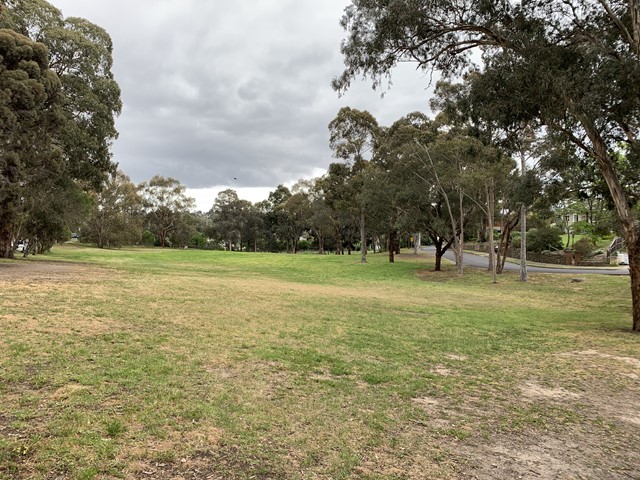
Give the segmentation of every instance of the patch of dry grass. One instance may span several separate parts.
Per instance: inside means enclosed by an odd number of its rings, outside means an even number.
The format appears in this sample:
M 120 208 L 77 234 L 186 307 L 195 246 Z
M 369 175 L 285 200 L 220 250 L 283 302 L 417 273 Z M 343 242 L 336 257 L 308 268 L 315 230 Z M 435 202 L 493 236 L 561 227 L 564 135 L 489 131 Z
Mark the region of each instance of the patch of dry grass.
M 218 252 L 139 250 L 118 252 L 76 248 L 53 252 L 57 263 L 36 261 L 0 263 L 0 396 L 0 478 L 409 478 L 550 478 L 577 475 L 581 478 L 628 478 L 638 476 L 640 429 L 635 408 L 640 402 L 640 353 L 638 337 L 627 333 L 629 302 L 626 279 L 593 277 L 574 285 L 568 276 L 534 275 L 528 284 L 521 284 L 514 275 L 503 275 L 495 286 L 485 272 L 469 271 L 462 279 L 450 271 L 428 272 L 429 258 L 404 255 L 391 267 L 379 256 L 364 267 L 341 257 L 225 254 Z

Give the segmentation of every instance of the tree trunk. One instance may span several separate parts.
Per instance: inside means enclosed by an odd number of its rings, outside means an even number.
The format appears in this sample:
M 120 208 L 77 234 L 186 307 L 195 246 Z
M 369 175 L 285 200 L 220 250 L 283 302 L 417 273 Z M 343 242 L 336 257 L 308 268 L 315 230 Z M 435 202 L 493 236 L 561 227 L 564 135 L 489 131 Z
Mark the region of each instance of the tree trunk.
M 634 332 L 640 332 L 640 242 L 636 242 L 633 246 L 627 244 L 627 250 L 629 257 L 629 267 L 631 279 L 632 308 L 633 318 L 633 326 L 632 328 Z
M 436 251 L 435 254 L 435 266 L 434 271 L 441 271 L 441 267 L 442 259 L 444 252 L 442 247 L 443 243 L 443 241 L 436 241 L 435 244 Z
M 521 208 L 521 214 L 520 222 L 521 226 L 520 249 L 520 282 L 528 282 L 527 261 L 527 227 L 526 222 L 527 212 L 527 208 L 524 204 Z
M 0 258 L 14 258 L 13 249 L 13 241 L 12 228 L 8 225 L 0 225 Z
M 360 226 L 361 248 L 361 263 L 367 263 L 367 244 L 366 240 L 365 221 L 365 217 L 364 212 L 361 212 L 360 221 Z
M 579 115 L 580 121 L 591 142 L 594 150 L 593 155 L 606 182 L 615 205 L 621 225 L 622 235 L 625 241 L 629 257 L 629 267 L 631 276 L 633 331 L 640 332 L 640 226 L 637 226 L 628 197 L 623 190 L 612 160 L 608 154 L 607 148 L 594 123 L 589 120 L 585 115 Z
M 494 196 L 493 185 L 489 185 L 485 185 L 487 201 L 488 226 L 489 230 L 489 257 L 490 269 L 492 273 L 492 279 L 494 284 L 497 283 L 496 258 L 494 246 Z
M 441 266 L 442 254 L 438 254 L 438 252 L 436 252 L 435 259 L 435 266 L 434 271 L 440 272 L 441 270 Z
M 394 248 L 395 240 L 395 233 L 394 231 L 390 231 L 389 233 L 387 245 L 388 245 L 388 253 L 389 263 L 394 263 L 395 259 L 394 255 L 395 253 L 395 246 Z
M 414 255 L 418 255 L 421 244 L 421 233 L 419 232 L 414 234 Z
M 521 239 L 520 254 L 520 282 L 528 282 L 527 261 L 527 247 L 526 243 L 527 229 L 527 224 L 526 220 L 527 212 L 527 205 L 521 205 L 521 216 L 520 220 L 521 228 L 521 234 L 520 241 Z M 524 152 L 521 155 L 521 174 L 523 178 L 526 173 L 526 158 Z
M 497 265 L 496 270 L 499 275 L 503 272 L 506 258 L 510 243 L 510 237 L 511 233 L 518 224 L 520 220 L 520 213 L 517 215 L 509 219 L 505 222 L 503 217 L 502 228 L 502 237 L 499 243 L 498 253 L 496 261 Z
M 464 252 L 464 224 L 463 201 L 463 194 L 462 190 L 459 190 L 459 206 L 460 210 L 459 215 L 460 215 L 459 222 L 460 227 L 459 230 L 459 236 L 456 242 L 456 255 L 457 273 L 462 276 L 464 272 L 463 258 Z M 455 229 L 454 231 L 454 237 L 455 235 Z M 453 226 L 455 227 L 455 223 Z

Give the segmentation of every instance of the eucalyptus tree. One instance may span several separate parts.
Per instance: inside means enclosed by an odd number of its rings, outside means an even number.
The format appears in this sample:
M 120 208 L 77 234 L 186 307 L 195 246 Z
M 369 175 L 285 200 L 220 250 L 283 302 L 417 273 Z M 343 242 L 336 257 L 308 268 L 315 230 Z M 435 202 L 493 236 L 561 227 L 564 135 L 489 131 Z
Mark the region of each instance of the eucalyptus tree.
M 141 183 L 138 188 L 143 201 L 143 206 L 148 229 L 152 232 L 161 247 L 169 246 L 172 234 L 181 240 L 185 237 L 180 230 L 185 229 L 192 229 L 188 218 L 190 210 L 194 209 L 196 200 L 186 195 L 186 187 L 177 180 L 172 178 L 166 178 L 156 174 L 150 181 Z
M 298 242 L 308 228 L 309 224 L 309 220 L 312 214 L 309 185 L 301 186 L 301 182 L 298 183 L 292 187 L 292 194 L 283 202 L 277 207 L 279 215 L 280 225 L 280 229 L 286 241 L 287 249 L 290 253 L 296 254 L 298 250 Z
M 63 118 L 60 103 L 60 82 L 54 72 L 49 69 L 46 47 L 10 30 L 0 30 L 0 133 L 2 137 L 0 148 L 0 257 L 12 257 L 12 244 L 20 229 L 21 224 L 40 198 L 35 193 L 43 194 L 48 190 L 37 187 L 59 177 L 61 170 L 62 153 L 57 146 L 52 132 Z
M 363 194 L 373 224 L 382 229 L 388 240 L 389 258 L 390 262 L 394 262 L 394 253 L 398 244 L 400 230 L 417 231 L 410 212 L 415 211 L 415 198 L 411 196 L 407 187 L 415 177 L 415 171 L 407 167 L 408 158 L 413 154 L 416 143 L 428 143 L 435 137 L 436 133 L 429 118 L 421 112 L 412 112 L 395 121 L 391 127 L 378 129 L 377 147 L 369 169 L 365 170 Z
M 75 182 L 63 177 L 55 177 L 46 182 L 46 189 L 38 188 L 34 194 L 30 195 L 32 204 L 25 215 L 21 230 L 23 238 L 29 238 L 28 248 L 23 255 L 43 253 L 49 250 L 57 242 L 70 240 L 71 236 L 70 225 L 76 226 L 81 224 L 88 212 L 90 204 L 89 197 Z
M 458 275 L 464 273 L 464 250 L 465 227 L 478 202 L 473 199 L 469 202 L 469 198 L 477 189 L 477 177 L 474 171 L 480 159 L 485 155 L 484 146 L 480 141 L 474 138 L 457 134 L 451 135 L 443 134 L 431 144 L 419 144 L 414 155 L 423 167 L 421 171 L 416 171 L 416 175 L 428 186 L 432 186 L 443 201 L 445 213 L 450 224 L 453 237 L 453 245 Z
M 443 120 L 461 129 L 469 135 L 478 138 L 487 145 L 492 145 L 501 150 L 504 154 L 514 156 L 520 160 L 520 176 L 516 178 L 512 175 L 508 186 L 515 187 L 520 191 L 526 189 L 526 185 L 530 185 L 533 171 L 528 169 L 527 164 L 536 156 L 538 140 L 542 133 L 539 123 L 531 120 L 524 120 L 520 123 L 515 122 L 510 104 L 494 94 L 495 85 L 487 85 L 486 78 L 474 70 L 465 75 L 462 83 L 438 82 L 435 96 L 431 101 L 431 108 L 440 111 L 438 116 Z M 526 257 L 527 210 L 536 197 L 518 195 L 520 202 L 517 206 L 520 213 L 516 218 L 509 210 L 502 218 L 503 227 L 510 232 L 519 224 L 521 228 L 520 281 L 528 280 Z M 504 265 L 509 239 L 502 236 L 497 254 L 497 273 L 501 272 Z M 490 247 L 491 265 L 495 265 L 493 257 L 493 247 Z M 503 197 L 503 204 L 512 203 Z
M 81 202 L 85 200 L 73 193 L 78 187 L 86 191 L 98 190 L 109 173 L 115 172 L 117 166 L 111 160 L 110 145 L 117 136 L 114 119 L 121 111 L 120 90 L 111 72 L 112 60 L 112 42 L 105 30 L 82 18 L 64 18 L 59 10 L 44 0 L 4 0 L 0 8 L 0 28 L 5 28 L 3 35 L 0 74 L 11 78 L 12 85 L 4 84 L 2 101 L 3 117 L 3 129 L 13 129 L 3 132 L 2 163 L 12 170 L 10 175 L 3 174 L 1 198 L 5 200 L 0 229 L 0 256 L 10 255 L 9 240 L 14 232 L 19 217 L 31 215 L 31 223 L 42 216 L 35 211 L 45 211 L 58 200 L 51 195 L 62 195 L 61 188 L 69 188 L 67 200 L 76 199 Z M 23 81 L 33 85 L 20 91 L 21 104 L 15 103 L 17 82 Z M 27 108 L 25 93 L 30 91 L 33 104 Z M 20 53 L 10 54 L 6 49 L 15 48 L 20 45 Z M 49 208 L 50 216 L 57 213 Z M 57 188 L 49 188 L 52 181 Z M 33 43 L 26 43 L 25 37 Z M 15 200 L 16 193 L 21 200 Z
M 319 195 L 315 195 L 311 197 L 311 205 L 310 203 L 311 214 L 309 218 L 309 227 L 318 245 L 318 254 L 324 254 L 327 240 L 333 232 L 333 225 L 331 217 L 331 211 L 327 205 L 325 199 Z
M 358 174 L 365 166 L 368 160 L 373 157 L 376 144 L 376 137 L 379 132 L 378 121 L 367 111 L 362 111 L 348 107 L 343 107 L 329 124 L 330 138 L 330 146 L 335 157 L 345 160 L 351 169 L 352 174 L 350 180 L 354 191 L 359 193 L 362 189 L 362 179 Z M 355 195 L 352 199 L 356 200 L 356 207 L 358 211 L 361 248 L 361 263 L 366 263 L 367 247 L 367 240 L 365 226 L 365 206 L 357 203 L 359 197 Z
M 257 251 L 258 241 L 264 237 L 264 223 L 263 214 L 258 207 L 253 205 L 250 201 L 239 198 L 235 190 L 227 189 L 219 193 L 210 212 L 213 235 L 219 237 L 226 249 L 232 250 L 234 245 L 242 252 L 246 241 L 247 249 Z
M 117 136 L 114 119 L 121 111 L 120 89 L 112 74 L 112 41 L 107 31 L 83 18 L 73 17 L 64 18 L 60 10 L 44 0 L 5 0 L 0 24 L 45 45 L 49 53 L 49 67 L 58 77 L 61 83 L 62 111 L 66 120 L 62 128 L 57 129 L 56 136 L 61 145 L 68 174 L 96 188 L 100 187 L 107 174 L 115 171 L 115 165 L 111 160 L 109 148 Z
M 629 254 L 633 311 L 633 331 L 640 331 L 640 223 L 636 206 L 639 198 L 638 179 L 640 172 L 640 0 L 540 0 L 533 2 L 446 0 L 435 2 L 368 0 L 353 0 L 341 20 L 348 36 L 341 46 L 346 68 L 332 83 L 337 90 L 345 90 L 356 77 L 367 76 L 377 88 L 388 79 L 394 66 L 400 61 L 414 61 L 424 70 L 439 70 L 446 77 L 460 74 L 469 69 L 475 59 L 472 55 L 473 50 L 482 49 L 482 76 L 492 88 L 493 97 L 509 105 L 514 124 L 533 120 L 562 135 L 580 154 L 593 159 L 607 185 L 615 206 Z M 622 148 L 626 154 L 621 162 L 618 154 Z
M 120 169 L 116 174 L 110 177 L 105 183 L 104 187 L 98 192 L 94 192 L 91 196 L 93 200 L 91 208 L 82 233 L 83 240 L 93 242 L 100 248 L 135 244 L 139 241 L 142 233 L 142 217 L 143 203 L 137 187 Z
M 276 189 L 269 193 L 268 199 L 258 204 L 259 207 L 263 214 L 264 222 L 264 228 L 266 248 L 270 251 L 276 252 L 286 250 L 290 248 L 286 213 L 281 207 L 291 196 L 292 194 L 289 188 L 281 184 L 276 187 Z
M 357 193 L 354 189 L 354 185 L 351 181 L 352 171 L 350 167 L 343 163 L 331 163 L 326 174 L 317 180 L 316 187 L 323 196 L 325 205 L 329 210 L 328 214 L 333 228 L 336 247 L 336 253 L 344 253 L 344 249 L 343 245 L 346 239 L 348 245 L 351 241 L 351 233 L 359 223 L 360 217 L 358 206 L 354 200 Z

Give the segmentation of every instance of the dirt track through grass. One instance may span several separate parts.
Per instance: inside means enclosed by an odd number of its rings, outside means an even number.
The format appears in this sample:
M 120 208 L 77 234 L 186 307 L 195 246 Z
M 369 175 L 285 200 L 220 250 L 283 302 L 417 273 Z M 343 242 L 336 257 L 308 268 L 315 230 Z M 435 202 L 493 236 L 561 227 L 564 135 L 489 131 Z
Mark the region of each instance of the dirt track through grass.
M 146 250 L 100 252 L 94 249 L 60 248 L 45 261 L 0 262 L 0 396 L 0 478 L 410 478 L 640 478 L 638 406 L 640 402 L 640 339 L 630 333 L 628 279 L 596 277 L 580 284 L 570 284 L 570 277 L 537 275 L 526 286 L 507 274 L 494 286 L 485 272 L 471 272 L 459 279 L 453 272 L 429 272 L 430 258 L 403 256 L 391 267 L 378 255 L 363 267 L 350 258 Z

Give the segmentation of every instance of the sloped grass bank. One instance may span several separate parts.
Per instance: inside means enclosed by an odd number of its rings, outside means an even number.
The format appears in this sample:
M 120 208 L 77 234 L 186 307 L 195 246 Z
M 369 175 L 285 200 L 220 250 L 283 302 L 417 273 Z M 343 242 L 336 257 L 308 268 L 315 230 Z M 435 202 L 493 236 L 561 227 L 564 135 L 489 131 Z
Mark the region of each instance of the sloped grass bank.
M 626 478 L 640 476 L 640 423 L 636 411 L 640 401 L 640 338 L 630 333 L 630 303 L 627 278 L 591 276 L 580 284 L 563 275 L 534 275 L 526 285 L 506 273 L 495 286 L 486 272 L 470 270 L 461 278 L 451 271 L 432 273 L 432 258 L 403 255 L 391 266 L 383 255 L 372 255 L 368 265 L 360 265 L 356 256 L 283 255 L 142 249 L 110 251 L 68 246 L 35 260 L 0 263 L 0 399 L 0 478 L 371 478 L 508 478 L 529 477 Z

